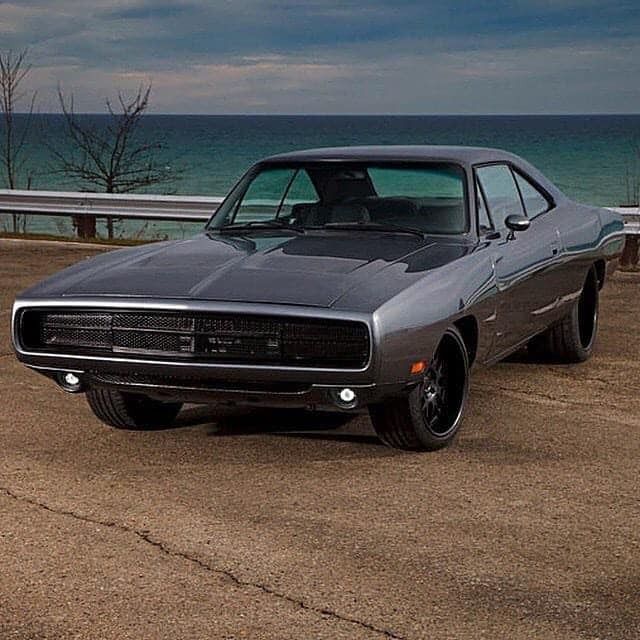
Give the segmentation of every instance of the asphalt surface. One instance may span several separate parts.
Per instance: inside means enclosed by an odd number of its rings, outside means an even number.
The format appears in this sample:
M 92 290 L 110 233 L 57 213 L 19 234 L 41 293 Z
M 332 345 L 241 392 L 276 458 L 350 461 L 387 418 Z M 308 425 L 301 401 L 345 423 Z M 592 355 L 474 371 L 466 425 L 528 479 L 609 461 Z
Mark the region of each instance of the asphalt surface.
M 368 418 L 360 416 L 338 431 L 279 431 L 279 418 L 273 415 L 224 415 L 211 408 L 187 408 L 176 429 L 149 433 L 112 431 L 95 420 L 82 397 L 66 395 L 45 379 L 19 365 L 12 354 L 8 335 L 9 307 L 16 292 L 63 266 L 102 249 L 0 240 L 0 638 L 114 638 L 292 638 L 502 638 L 515 639 L 640 638 L 640 274 L 616 274 L 603 292 L 600 339 L 595 356 L 587 364 L 564 367 L 514 361 L 474 373 L 468 416 L 453 447 L 435 454 L 409 454 L 386 449 L 375 440 Z

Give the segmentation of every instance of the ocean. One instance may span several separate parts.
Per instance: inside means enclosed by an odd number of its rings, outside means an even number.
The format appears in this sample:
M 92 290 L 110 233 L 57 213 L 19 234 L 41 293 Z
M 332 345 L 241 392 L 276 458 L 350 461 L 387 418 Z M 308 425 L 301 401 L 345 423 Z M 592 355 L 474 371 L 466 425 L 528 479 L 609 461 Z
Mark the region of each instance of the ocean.
M 524 157 L 538 167 L 570 197 L 585 203 L 614 206 L 628 203 L 627 173 L 636 174 L 637 158 L 634 153 L 634 143 L 640 142 L 640 115 L 512 116 L 224 116 L 146 115 L 141 122 L 140 139 L 160 142 L 159 161 L 179 171 L 179 178 L 169 184 L 155 186 L 150 192 L 223 196 L 253 162 L 271 154 L 297 149 L 328 146 L 371 144 L 447 144 L 489 146 L 509 150 Z M 61 175 L 49 149 L 67 147 L 62 116 L 55 114 L 39 114 L 34 118 L 25 148 L 26 170 L 32 173 L 32 189 L 86 190 L 87 186 Z M 185 228 L 163 224 L 145 229 L 145 233 L 174 236 L 185 235 Z M 61 228 L 61 221 L 31 219 L 31 231 L 43 231 Z M 109 123 L 106 115 L 82 115 L 84 122 L 99 130 Z M 134 226 L 127 226 L 129 234 Z

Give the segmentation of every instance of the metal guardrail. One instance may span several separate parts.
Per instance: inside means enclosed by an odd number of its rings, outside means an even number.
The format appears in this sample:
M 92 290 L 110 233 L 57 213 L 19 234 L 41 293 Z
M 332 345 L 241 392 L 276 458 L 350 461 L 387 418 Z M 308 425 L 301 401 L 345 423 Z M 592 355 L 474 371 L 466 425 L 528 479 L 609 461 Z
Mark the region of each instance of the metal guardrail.
M 640 206 L 638 207 L 611 207 L 612 210 L 622 215 L 625 225 L 625 231 L 626 235 L 640 235 Z
M 90 216 L 102 218 L 106 217 L 128 219 L 163 220 L 181 222 L 206 222 L 219 206 L 223 199 L 218 197 L 204 197 L 140 194 L 117 194 L 73 192 L 13 190 L 2 189 L 0 193 L 0 213 L 58 216 Z
M 1 189 L 0 194 L 0 213 L 59 216 L 91 216 L 101 218 L 107 217 L 125 219 L 161 220 L 181 222 L 206 222 L 222 202 L 223 198 L 198 196 L 136 194 L 114 194 L 79 192 L 13 190 Z M 621 214 L 625 222 L 625 230 L 628 235 L 640 235 L 640 207 L 611 207 L 611 209 Z

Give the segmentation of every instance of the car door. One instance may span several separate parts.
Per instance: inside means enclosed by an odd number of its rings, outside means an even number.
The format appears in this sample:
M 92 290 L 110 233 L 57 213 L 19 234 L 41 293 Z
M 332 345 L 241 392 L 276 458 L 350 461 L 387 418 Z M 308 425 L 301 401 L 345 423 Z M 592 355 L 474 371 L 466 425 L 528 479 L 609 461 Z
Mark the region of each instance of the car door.
M 575 292 L 576 284 L 575 266 L 566 260 L 567 254 L 562 232 L 563 220 L 562 207 L 556 207 L 552 197 L 519 168 L 511 167 L 527 214 L 532 223 L 530 228 L 539 238 L 548 239 L 551 244 L 551 256 L 549 260 L 547 251 L 547 263 L 540 273 L 544 286 L 541 290 L 545 293 L 539 305 L 534 311 L 535 324 L 540 331 L 544 330 L 565 314 L 566 304 L 572 298 L 571 294 Z
M 549 275 L 557 261 L 561 248 L 557 229 L 550 218 L 532 220 L 530 229 L 513 233 L 506 228 L 505 220 L 510 214 L 526 215 L 526 210 L 516 176 L 507 163 L 494 163 L 476 167 L 475 171 L 479 196 L 484 202 L 493 228 L 486 236 L 494 253 L 494 265 L 497 290 L 496 355 L 506 352 L 544 329 L 546 321 L 545 314 L 557 306 L 557 292 L 550 285 Z

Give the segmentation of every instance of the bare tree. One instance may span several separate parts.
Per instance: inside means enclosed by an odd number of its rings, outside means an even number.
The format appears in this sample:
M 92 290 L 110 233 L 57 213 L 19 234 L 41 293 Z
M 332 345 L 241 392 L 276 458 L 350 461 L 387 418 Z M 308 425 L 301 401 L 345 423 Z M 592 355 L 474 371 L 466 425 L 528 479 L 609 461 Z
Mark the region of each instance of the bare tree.
M 100 191 L 108 193 L 127 193 L 146 187 L 175 180 L 178 172 L 157 159 L 157 152 L 163 147 L 160 142 L 141 139 L 140 126 L 143 117 L 148 108 L 151 91 L 151 84 L 140 87 L 134 97 L 128 97 L 119 91 L 116 106 L 109 100 L 105 101 L 109 117 L 108 125 L 101 127 L 92 125 L 85 119 L 79 118 L 75 112 L 73 95 L 67 100 L 59 87 L 58 96 L 65 123 L 67 146 L 63 148 L 51 148 L 52 153 L 59 163 L 58 172 L 84 183 L 87 191 Z M 95 218 L 78 217 L 74 221 L 79 236 L 85 238 L 96 236 Z M 114 218 L 107 218 L 108 237 L 112 240 L 114 233 Z
M 32 123 L 32 119 L 37 93 L 33 92 L 27 102 L 26 119 L 18 126 L 15 119 L 17 106 L 27 97 L 27 93 L 22 91 L 23 84 L 32 68 L 27 59 L 28 51 L 24 50 L 16 54 L 10 50 L 5 52 L 0 52 L 0 106 L 3 128 L 0 144 L 1 165 L 4 184 L 10 189 L 16 189 L 20 187 L 20 178 L 25 168 L 26 158 L 24 154 L 24 146 Z M 13 213 L 12 218 L 12 231 L 15 233 L 26 230 L 27 217 Z M 21 185 L 29 189 L 31 186 L 32 176 L 27 172 L 26 181 Z

